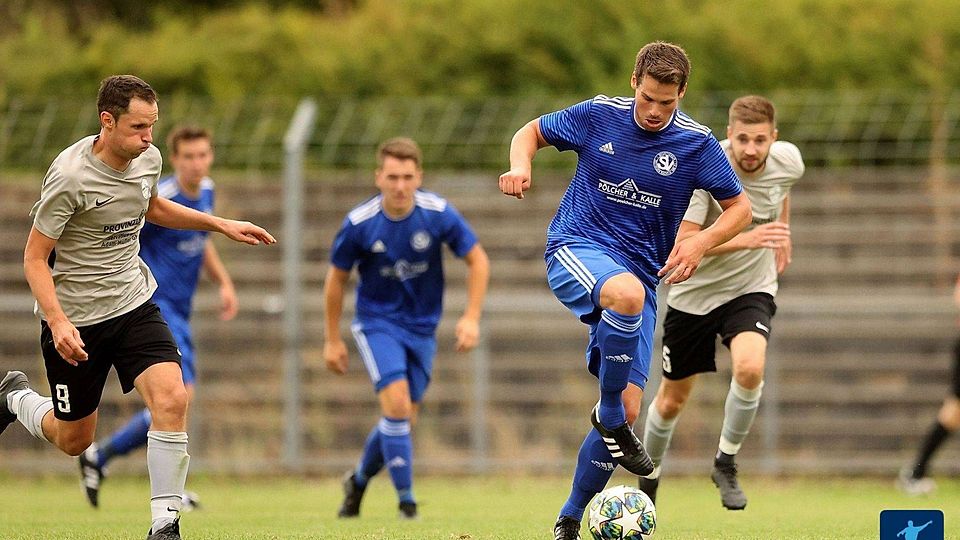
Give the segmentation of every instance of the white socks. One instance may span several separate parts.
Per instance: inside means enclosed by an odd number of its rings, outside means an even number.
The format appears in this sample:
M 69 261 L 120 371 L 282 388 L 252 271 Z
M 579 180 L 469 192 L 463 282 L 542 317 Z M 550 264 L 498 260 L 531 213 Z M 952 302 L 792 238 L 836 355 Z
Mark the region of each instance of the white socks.
M 49 397 L 41 396 L 30 388 L 11 392 L 7 395 L 7 405 L 10 411 L 15 413 L 19 422 L 35 437 L 46 442 L 50 442 L 42 432 L 42 418 L 53 409 L 53 400 Z
M 152 532 L 176 520 L 179 515 L 189 463 L 189 456 L 187 452 L 188 435 L 184 432 L 148 431 L 147 458 L 151 487 L 151 496 Z

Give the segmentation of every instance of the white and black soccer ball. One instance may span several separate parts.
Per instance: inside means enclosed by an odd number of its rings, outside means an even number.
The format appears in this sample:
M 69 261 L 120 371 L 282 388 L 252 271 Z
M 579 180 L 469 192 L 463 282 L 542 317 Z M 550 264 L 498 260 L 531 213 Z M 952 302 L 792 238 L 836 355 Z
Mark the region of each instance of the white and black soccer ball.
M 656 528 L 656 511 L 653 503 L 647 495 L 637 488 L 621 485 L 606 489 L 597 495 L 590 506 L 588 524 L 590 532 L 594 540 L 640 540 L 652 537 Z

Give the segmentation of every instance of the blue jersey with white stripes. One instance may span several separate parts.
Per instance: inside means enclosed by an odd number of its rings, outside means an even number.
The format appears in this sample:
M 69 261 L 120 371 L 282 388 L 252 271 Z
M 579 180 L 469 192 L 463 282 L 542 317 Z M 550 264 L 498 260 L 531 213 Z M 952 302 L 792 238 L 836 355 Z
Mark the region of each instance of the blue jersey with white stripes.
M 716 139 L 708 129 L 677 109 L 664 129 L 654 132 L 641 128 L 634 118 L 634 98 L 600 96 L 540 117 L 540 128 L 545 140 L 561 151 L 574 150 L 579 156 L 575 174 L 548 229 L 546 252 L 548 258 L 566 243 L 580 241 L 594 242 L 621 259 L 626 266 L 653 289 L 658 282 L 657 273 L 669 256 L 679 225 L 695 189 L 707 190 L 717 201 L 734 197 L 743 191 L 739 181 Z
M 169 229 L 146 221 L 140 235 L 140 256 L 147 264 L 153 273 L 158 283 L 158 288 L 153 297 L 155 301 L 162 302 L 165 310 L 172 309 L 185 320 L 189 319 L 194 294 L 196 290 L 203 261 L 208 232 L 202 231 Z M 212 180 L 205 178 L 201 181 L 199 198 L 194 199 L 189 197 L 181 191 L 175 176 L 170 176 L 160 180 L 158 184 L 158 196 L 166 198 L 188 207 L 211 214 L 214 207 L 214 185 Z
M 418 189 L 415 195 L 415 206 L 408 215 L 398 220 L 391 219 L 382 211 L 382 196 L 378 195 L 359 205 L 349 212 L 333 242 L 331 260 L 334 266 L 348 272 L 357 264 L 359 275 L 356 305 L 357 320 L 384 319 L 419 334 L 432 334 L 440 320 L 444 282 L 441 245 L 446 243 L 457 257 L 464 257 L 478 241 L 469 225 L 453 206 L 437 194 Z

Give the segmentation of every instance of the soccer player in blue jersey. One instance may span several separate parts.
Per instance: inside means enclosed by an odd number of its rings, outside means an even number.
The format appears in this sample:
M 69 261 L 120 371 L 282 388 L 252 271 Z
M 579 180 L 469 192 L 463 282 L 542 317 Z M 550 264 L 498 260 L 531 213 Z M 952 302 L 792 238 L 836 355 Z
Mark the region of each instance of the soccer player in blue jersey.
M 369 480 L 386 466 L 399 497 L 399 517 L 408 519 L 417 517 L 417 507 L 412 488 L 412 454 L 411 427 L 416 419 L 418 406 L 430 381 L 436 347 L 435 330 L 441 316 L 443 288 L 442 243 L 467 264 L 467 300 L 465 309 L 455 328 L 457 351 L 464 352 L 476 346 L 479 336 L 479 322 L 489 276 L 489 262 L 472 229 L 452 205 L 438 195 L 419 189 L 422 182 L 421 151 L 415 142 L 407 138 L 393 138 L 379 147 L 375 184 L 381 193 L 350 210 L 333 242 L 330 267 L 325 282 L 325 330 L 324 358 L 328 369 L 340 375 L 346 372 L 348 354 L 340 330 L 345 285 L 355 264 L 359 269 L 355 318 L 351 327 L 356 344 L 379 400 L 382 416 L 369 434 L 357 467 L 344 478 L 345 497 L 338 513 L 339 517 L 356 517 Z
M 690 63 L 682 47 L 655 41 L 639 50 L 631 80 L 634 97 L 607 97 L 602 95 L 530 121 L 514 135 L 510 149 L 510 170 L 498 179 L 502 193 L 521 199 L 531 184 L 532 160 L 538 150 L 549 145 L 578 152 L 577 170 L 548 229 L 545 255 L 548 282 L 558 299 L 590 328 L 586 359 L 589 371 L 599 378 L 600 398 L 590 415 L 592 426 L 580 449 L 571 494 L 561 510 L 553 531 L 557 540 L 579 539 L 580 521 L 590 499 L 604 488 L 617 463 L 636 475 L 650 474 L 654 466 L 631 427 L 636 419 L 648 375 L 656 316 L 655 288 L 662 276 L 666 283 L 681 283 L 693 274 L 707 250 L 732 238 L 750 222 L 750 203 L 718 143 L 709 130 L 677 109 L 690 73 Z M 675 244 L 676 234 L 694 189 L 706 189 L 724 210 L 714 224 Z
M 189 322 L 194 297 L 202 269 L 219 287 L 221 305 L 220 318 L 225 321 L 233 319 L 238 311 L 238 300 L 233 283 L 206 231 L 182 230 L 171 229 L 147 223 L 140 234 L 140 256 L 153 271 L 159 286 L 152 299 L 159 308 L 178 345 L 182 360 L 182 377 L 189 401 L 193 398 L 196 379 L 194 347 Z M 214 183 L 208 176 L 214 159 L 211 134 L 205 129 L 186 125 L 172 131 L 167 140 L 174 174 L 158 181 L 159 196 L 211 215 L 214 207 Z M 132 417 L 128 423 L 102 442 L 91 445 L 79 458 L 82 481 L 90 504 L 96 508 L 104 467 L 112 458 L 126 454 L 146 444 L 151 418 L 149 410 L 143 409 Z M 196 503 L 196 496 L 188 491 L 184 496 L 184 509 L 191 509 Z

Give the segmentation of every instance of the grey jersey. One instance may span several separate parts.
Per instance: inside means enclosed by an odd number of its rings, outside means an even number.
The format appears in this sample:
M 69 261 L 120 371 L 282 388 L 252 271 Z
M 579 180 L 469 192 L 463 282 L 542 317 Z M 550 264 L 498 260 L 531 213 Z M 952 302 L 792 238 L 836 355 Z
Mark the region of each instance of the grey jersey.
M 158 285 L 146 264 L 139 257 L 139 235 L 151 197 L 157 195 L 157 183 L 161 170 L 161 152 L 153 146 L 132 161 L 124 172 L 117 172 L 92 154 L 96 136 L 89 136 L 68 147 L 53 161 L 44 178 L 39 201 L 32 208 L 33 225 L 41 233 L 57 241 L 51 270 L 58 299 L 66 315 L 75 326 L 87 326 L 127 313 L 149 300 Z M 42 318 L 46 318 L 38 304 L 34 311 Z
M 669 306 L 687 313 L 702 315 L 744 294 L 762 292 L 776 296 L 778 285 L 774 250 L 768 249 L 747 249 L 704 258 L 693 277 L 670 287 L 667 301 Z M 744 230 L 749 230 L 758 225 L 778 220 L 781 214 L 783 202 L 789 193 L 791 186 L 803 175 L 804 165 L 798 148 L 790 142 L 775 141 L 772 145 L 763 171 L 757 176 L 741 176 L 741 183 L 751 203 L 753 216 L 752 223 Z M 696 190 L 683 220 L 707 227 L 714 222 L 723 210 L 706 191 Z M 720 143 L 730 158 L 730 142 L 725 140 Z

